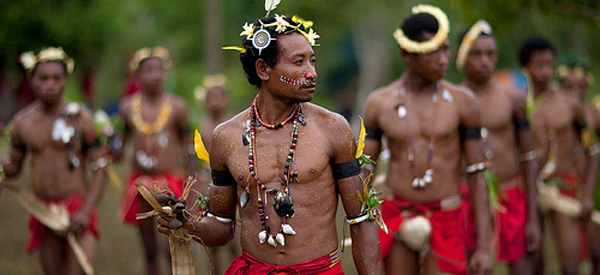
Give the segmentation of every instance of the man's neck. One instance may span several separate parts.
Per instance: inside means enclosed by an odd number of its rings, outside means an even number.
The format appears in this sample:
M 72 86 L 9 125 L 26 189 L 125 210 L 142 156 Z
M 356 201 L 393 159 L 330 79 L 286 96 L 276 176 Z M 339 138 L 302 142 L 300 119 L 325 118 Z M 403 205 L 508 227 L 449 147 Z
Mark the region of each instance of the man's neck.
M 466 77 L 463 81 L 462 85 L 467 87 L 472 90 L 472 91 L 478 95 L 480 95 L 490 90 L 492 86 L 492 83 L 491 79 L 484 80 L 480 81 L 477 81 L 471 78 Z
M 260 117 L 265 123 L 274 124 L 278 123 L 286 119 L 291 114 L 298 103 L 296 102 L 285 102 L 273 96 L 268 92 L 263 91 L 259 91 L 258 96 L 256 102 L 258 113 Z
M 161 90 L 159 91 L 148 91 L 144 90 L 143 93 L 144 101 L 146 101 L 156 103 L 160 101 L 165 93 L 165 92 Z
M 47 102 L 45 103 L 39 100 L 42 113 L 50 115 L 51 114 L 56 114 L 60 112 L 65 104 L 66 104 L 66 100 L 62 97 L 61 99 L 54 102 Z
M 550 89 L 550 83 L 535 83 L 534 81 L 533 86 L 534 94 L 534 98 L 536 98 L 544 93 L 549 91 Z
M 401 78 L 405 87 L 410 91 L 419 93 L 428 92 L 435 92 L 440 81 L 440 80 L 436 81 L 432 81 L 426 78 L 425 78 L 418 74 L 408 71 L 403 74 Z

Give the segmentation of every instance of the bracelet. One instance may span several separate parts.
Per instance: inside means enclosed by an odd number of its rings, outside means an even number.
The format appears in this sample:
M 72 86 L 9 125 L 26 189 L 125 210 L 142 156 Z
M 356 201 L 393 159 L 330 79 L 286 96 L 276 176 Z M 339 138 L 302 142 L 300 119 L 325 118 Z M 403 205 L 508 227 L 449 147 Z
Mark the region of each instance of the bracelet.
M 532 150 L 522 153 L 521 154 L 521 162 L 525 162 L 532 161 L 537 159 L 537 154 L 533 148 Z
M 214 215 L 209 212 L 206 212 L 206 216 L 214 219 L 222 223 L 229 223 L 233 222 L 233 219 L 220 216 Z
M 102 157 L 91 163 L 91 167 L 92 171 L 97 171 L 97 170 L 105 168 L 108 164 L 108 161 L 103 157 Z
M 485 162 L 481 162 L 473 164 L 472 164 L 468 166 L 464 169 L 467 174 L 471 174 L 484 171 L 486 167 Z
M 354 218 L 348 218 L 347 216 L 346 220 L 349 225 L 353 225 L 358 224 L 365 221 L 369 219 L 370 216 L 368 212 L 366 213 L 358 216 Z

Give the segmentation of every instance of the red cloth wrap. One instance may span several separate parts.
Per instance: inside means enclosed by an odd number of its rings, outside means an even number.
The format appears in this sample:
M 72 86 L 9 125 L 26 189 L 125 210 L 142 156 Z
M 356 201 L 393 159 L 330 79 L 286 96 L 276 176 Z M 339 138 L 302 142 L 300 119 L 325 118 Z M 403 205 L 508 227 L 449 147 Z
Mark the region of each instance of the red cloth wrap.
M 328 254 L 312 260 L 292 265 L 281 265 L 283 266 L 267 264 L 262 262 L 245 251 L 242 251 L 242 255 L 235 259 L 225 273 L 225 275 L 235 275 L 274 274 L 272 275 L 278 274 L 285 275 L 283 274 L 322 275 L 344 275 L 338 253 L 335 259 L 332 265 L 332 256 Z
M 184 177 L 169 175 L 146 175 L 138 172 L 134 172 L 130 175 L 124 195 L 123 201 L 119 210 L 119 216 L 125 223 L 138 224 L 139 220 L 136 219 L 136 215 L 141 212 L 141 205 L 142 199 L 135 184 L 140 177 L 150 177 L 152 184 L 161 184 L 165 187 L 168 187 L 178 198 L 182 196 Z
M 407 201 L 396 195 L 392 201 L 386 199 L 381 205 L 382 216 L 389 230 L 388 234 L 381 230 L 378 231 L 381 248 L 382 259 L 387 258 L 396 240 L 394 236 L 401 225 L 404 218 L 404 210 L 409 210 L 411 216 L 422 215 L 430 220 L 432 228 L 430 243 L 431 250 L 434 254 L 439 270 L 451 274 L 470 274 L 467 265 L 467 257 L 459 226 L 459 217 L 461 213 L 461 207 L 451 210 L 441 210 L 441 202 L 417 203 Z
M 504 194 L 499 195 L 500 205 L 507 210 L 503 213 L 493 209 L 495 218 L 495 225 L 494 240 L 497 244 L 498 248 L 498 252 L 496 256 L 497 261 L 510 264 L 514 263 L 523 257 L 526 253 L 526 245 L 525 228 L 527 221 L 527 210 L 526 195 L 522 185 L 522 178 L 518 177 L 499 184 Z M 477 242 L 476 239 L 476 226 L 470 200 L 470 191 L 467 184 L 461 184 L 461 194 L 463 198 L 462 211 L 461 218 L 462 236 L 468 251 L 475 251 Z M 504 197 L 505 193 L 506 199 Z
M 564 186 L 558 186 L 560 194 L 573 198 L 579 198 L 579 191 L 581 190 L 581 186 L 579 178 L 575 173 L 561 172 L 555 172 L 550 178 L 550 180 L 554 179 L 558 179 Z
M 39 248 L 39 246 L 43 244 L 47 232 L 52 233 L 52 231 L 31 215 L 29 217 L 29 223 L 30 233 L 26 248 L 26 252 L 30 254 Z M 57 205 L 66 208 L 68 212 L 71 216 L 83 206 L 84 202 L 83 198 L 76 195 L 73 195 L 63 200 L 57 201 L 50 201 L 39 199 L 49 205 Z M 90 232 L 97 238 L 99 238 L 98 223 L 97 211 L 94 209 L 90 217 L 90 223 L 87 227 L 83 229 L 83 232 Z

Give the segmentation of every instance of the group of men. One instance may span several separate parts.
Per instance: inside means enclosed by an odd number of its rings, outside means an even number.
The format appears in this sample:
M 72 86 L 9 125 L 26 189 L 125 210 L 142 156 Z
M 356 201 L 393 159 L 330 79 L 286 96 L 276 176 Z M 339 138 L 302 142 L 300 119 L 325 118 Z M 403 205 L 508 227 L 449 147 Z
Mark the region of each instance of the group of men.
M 577 274 L 580 261 L 581 233 L 588 232 L 590 256 L 597 273 L 600 247 L 597 224 L 591 222 L 598 150 L 594 133 L 600 129 L 600 115 L 583 101 L 590 78 L 582 67 L 567 67 L 561 77 L 561 90 L 552 88 L 556 51 L 546 39 L 530 39 L 522 45 L 519 58 L 529 84 L 527 91 L 514 91 L 493 81 L 498 49 L 490 25 L 482 19 L 461 34 L 455 64 L 465 77 L 460 86 L 443 80 L 451 61 L 448 18 L 438 7 L 418 5 L 394 33 L 405 68 L 400 78 L 370 94 L 364 113 L 366 140 L 357 143 L 347 121 L 340 115 L 311 103 L 317 81 L 314 46 L 318 37 L 310 21 L 281 15 L 262 17 L 243 27 L 241 47 L 228 47 L 238 50 L 248 81 L 259 90 L 251 105 L 231 119 L 210 125 L 210 182 L 208 208 L 202 219 L 183 224 L 184 233 L 199 239 L 208 246 L 225 245 L 239 229 L 242 254 L 234 260 L 225 274 L 342 274 L 335 216 L 340 198 L 350 227 L 353 261 L 359 274 L 435 274 L 492 274 L 494 254 L 499 262 L 509 264 L 511 274 L 542 274 L 542 219 L 551 219 L 563 274 Z M 103 151 L 91 117 L 85 109 L 74 110 L 62 97 L 71 62 L 64 52 L 54 49 L 34 55 L 27 66 L 38 101 L 15 115 L 10 155 L 1 163 L 8 178 L 19 173 L 26 152 L 32 156 L 34 194 L 47 205 L 64 205 L 71 213 L 69 232 L 73 232 L 92 261 L 97 239 L 95 209 L 104 187 L 105 169 L 111 159 L 120 160 L 123 147 Z M 145 49 L 135 54 L 131 66 L 142 83 L 142 91 L 121 102 L 120 114 L 125 126 L 123 141 L 133 140 L 133 168 L 120 213 L 123 220 L 138 223 L 146 253 L 148 275 L 157 273 L 155 231 L 171 235 L 170 217 L 159 217 L 157 230 L 151 220 L 135 221 L 135 214 L 152 209 L 138 194 L 133 182 L 149 185 L 162 183 L 180 198 L 184 176 L 196 174 L 195 156 L 184 101 L 166 92 L 163 82 L 170 62 L 164 48 Z M 48 231 L 35 217 L 31 223 L 33 247 L 40 246 L 40 259 L 46 274 L 78 274 L 81 270 L 61 233 Z M 377 161 L 383 148 L 390 150 L 382 205 L 371 204 L 368 177 L 377 169 L 366 162 L 361 153 Z M 86 185 L 84 160 L 89 160 L 94 174 L 92 185 Z

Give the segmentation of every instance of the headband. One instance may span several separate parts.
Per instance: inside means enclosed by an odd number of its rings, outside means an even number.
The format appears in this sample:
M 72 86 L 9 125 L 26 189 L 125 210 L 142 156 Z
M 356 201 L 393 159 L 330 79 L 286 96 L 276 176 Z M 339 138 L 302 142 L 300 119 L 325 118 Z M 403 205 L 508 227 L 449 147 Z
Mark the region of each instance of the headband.
M 484 20 L 479 20 L 472 26 L 465 35 L 459 47 L 456 60 L 456 65 L 459 70 L 462 71 L 466 62 L 466 60 L 472 46 L 478 37 L 482 34 L 488 35 L 492 34 L 492 29 L 488 22 Z
M 438 23 L 438 30 L 434 37 L 429 40 L 421 42 L 414 41 L 407 37 L 406 37 L 401 28 L 396 29 L 393 35 L 400 47 L 406 51 L 413 54 L 428 54 L 437 51 L 447 38 L 449 31 L 449 22 L 445 13 L 440 9 L 436 7 L 428 5 L 419 5 L 412 8 L 412 14 L 425 13 L 432 15 Z
M 573 66 L 561 65 L 557 68 L 556 72 L 560 80 L 562 80 L 572 74 L 577 78 L 582 79 L 582 78 L 586 80 L 588 84 L 593 84 L 594 80 L 594 78 L 592 74 L 584 68 L 580 66 L 576 65 Z
M 72 74 L 74 67 L 74 60 L 68 57 L 61 47 L 56 48 L 52 47 L 48 47 L 41 51 L 36 55 L 31 51 L 22 53 L 19 58 L 20 62 L 26 70 L 30 72 L 40 63 L 44 63 L 52 61 L 59 61 L 66 65 L 66 67 L 68 74 Z
M 143 48 L 137 51 L 133 56 L 129 64 L 130 71 L 134 71 L 138 69 L 140 63 L 145 60 L 149 58 L 153 58 L 153 57 L 161 59 L 163 62 L 164 68 L 169 69 L 172 63 L 169 52 L 166 48 L 158 46 L 160 47 L 148 48 Z

